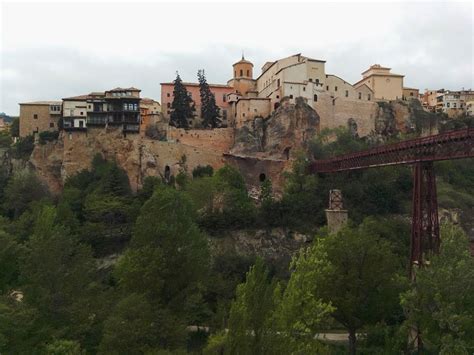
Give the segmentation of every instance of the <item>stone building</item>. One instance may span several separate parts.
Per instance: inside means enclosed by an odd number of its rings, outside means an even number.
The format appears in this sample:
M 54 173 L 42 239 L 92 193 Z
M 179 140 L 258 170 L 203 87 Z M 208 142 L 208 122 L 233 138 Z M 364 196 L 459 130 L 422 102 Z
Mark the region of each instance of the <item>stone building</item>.
M 62 101 L 38 101 L 34 102 L 20 103 L 19 129 L 20 131 L 20 137 L 24 137 L 30 135 L 34 135 L 43 131 L 54 131 L 58 130 L 58 123 L 61 117 L 62 105 Z
M 374 99 L 379 100 L 395 100 L 402 99 L 403 95 L 403 83 L 404 75 L 391 73 L 391 68 L 383 67 L 379 64 L 375 64 L 362 73 L 363 78 L 353 85 L 356 89 L 364 85 L 368 86 L 374 93 Z
M 415 99 L 419 100 L 419 89 L 413 88 L 403 87 L 402 93 L 403 93 L 402 99 L 404 100 L 408 100 Z
M 159 102 L 149 98 L 142 98 L 140 101 L 141 130 L 143 133 L 148 125 L 158 123 L 162 121 L 161 106 Z

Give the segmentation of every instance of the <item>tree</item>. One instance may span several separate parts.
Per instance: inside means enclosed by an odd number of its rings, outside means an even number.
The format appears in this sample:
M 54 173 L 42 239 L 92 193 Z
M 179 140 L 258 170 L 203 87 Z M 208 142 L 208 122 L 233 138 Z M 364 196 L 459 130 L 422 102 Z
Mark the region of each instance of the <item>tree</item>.
M 19 217 L 27 208 L 29 204 L 33 201 L 48 197 L 49 195 L 48 191 L 44 184 L 39 180 L 35 174 L 28 171 L 19 172 L 10 179 L 4 193 L 5 197 L 4 208 L 10 212 L 13 217 Z
M 99 303 L 96 296 L 101 290 L 94 282 L 95 264 L 89 248 L 79 243 L 69 235 L 67 229 L 55 223 L 57 213 L 53 207 L 44 207 L 38 216 L 34 228 L 34 232 L 27 244 L 28 251 L 21 268 L 21 273 L 24 284 L 23 290 L 25 295 L 24 302 L 38 311 L 38 316 L 42 325 L 46 328 L 51 330 L 51 336 L 61 339 L 68 339 L 82 341 L 94 339 L 96 327 L 100 321 Z
M 171 106 L 170 125 L 174 126 L 178 128 L 188 128 L 189 126 L 188 119 L 193 118 L 193 102 L 181 80 L 179 74 L 177 74 L 174 84 L 173 97 L 173 101 Z
M 204 70 L 199 70 L 197 74 L 199 83 L 200 96 L 201 102 L 201 110 L 202 126 L 205 128 L 215 128 L 221 126 L 220 114 L 220 110 L 216 103 L 215 95 L 211 91 L 206 79 Z
M 126 294 L 135 293 L 144 300 L 140 305 L 145 309 L 149 303 L 161 316 L 155 320 L 161 337 L 151 341 L 142 339 L 155 339 L 154 334 L 139 334 L 143 346 L 160 347 L 174 349 L 182 345 L 185 338 L 183 332 L 188 324 L 199 324 L 203 310 L 202 296 L 208 275 L 209 257 L 207 241 L 194 222 L 195 212 L 190 200 L 184 193 L 165 186 L 160 186 L 141 208 L 140 215 L 136 222 L 130 247 L 119 260 L 115 273 L 120 289 Z M 123 316 L 121 321 L 126 321 L 126 314 L 122 312 Z M 106 332 L 114 333 L 109 328 Z M 138 312 L 145 315 L 149 312 Z
M 451 225 L 443 225 L 441 231 L 441 243 L 440 254 L 432 257 L 429 265 L 416 270 L 416 275 L 411 289 L 402 294 L 401 301 L 407 317 L 405 327 L 407 331 L 417 330 L 420 334 L 424 350 L 430 353 L 451 354 L 471 354 L 474 350 L 474 260 L 469 253 L 469 243 L 465 234 L 459 227 Z
M 15 241 L 13 237 L 1 230 L 0 231 L 0 295 L 1 295 L 18 285 L 18 281 L 20 273 L 21 258 L 25 251 L 23 246 Z
M 228 344 L 226 353 L 231 354 L 271 354 L 271 341 L 268 339 L 272 337 L 273 329 L 271 321 L 274 308 L 274 303 L 273 296 L 276 284 L 269 277 L 268 271 L 265 266 L 262 258 L 257 258 L 255 265 L 251 267 L 247 274 L 245 283 L 238 285 L 236 292 L 236 299 L 232 304 L 230 312 L 228 340 Z
M 403 284 L 398 275 L 400 268 L 400 262 L 392 251 L 392 245 L 372 232 L 363 222 L 359 227 L 351 227 L 347 226 L 337 233 L 326 236 L 320 235 L 312 247 L 301 253 L 297 259 L 293 262 L 294 272 L 291 277 L 286 295 L 296 294 L 297 304 L 306 305 L 316 302 L 315 306 L 304 307 L 298 312 L 302 317 L 313 308 L 317 308 L 319 300 L 330 304 L 335 308 L 332 313 L 333 317 L 349 331 L 350 354 L 356 354 L 356 332 L 364 326 L 378 322 L 389 317 L 397 309 L 399 292 Z M 311 323 L 315 317 L 310 315 L 306 320 Z M 293 303 L 290 297 L 289 304 Z
M 19 137 L 19 117 L 17 117 L 13 119 L 10 126 L 10 135 L 13 137 Z

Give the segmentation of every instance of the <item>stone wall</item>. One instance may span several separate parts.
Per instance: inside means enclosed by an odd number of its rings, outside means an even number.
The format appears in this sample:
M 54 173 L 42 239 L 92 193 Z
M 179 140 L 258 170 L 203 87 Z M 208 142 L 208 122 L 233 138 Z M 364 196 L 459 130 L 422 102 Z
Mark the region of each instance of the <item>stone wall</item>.
M 182 144 L 194 147 L 213 150 L 217 152 L 224 153 L 228 152 L 234 143 L 234 128 L 219 128 L 211 130 L 201 129 L 194 129 L 186 130 L 173 127 L 169 127 L 167 131 L 167 139 L 168 141 Z

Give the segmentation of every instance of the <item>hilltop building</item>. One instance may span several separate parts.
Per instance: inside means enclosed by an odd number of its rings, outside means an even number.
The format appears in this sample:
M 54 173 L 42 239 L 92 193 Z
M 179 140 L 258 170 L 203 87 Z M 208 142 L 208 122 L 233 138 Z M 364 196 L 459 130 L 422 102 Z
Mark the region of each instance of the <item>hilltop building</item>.
M 33 102 L 20 103 L 20 114 L 19 118 L 20 122 L 19 128 L 20 132 L 20 137 L 25 137 L 29 135 L 34 135 L 43 131 L 58 131 L 58 123 L 61 117 L 62 107 L 62 101 L 37 101 Z
M 425 110 L 432 112 L 446 113 L 448 117 L 453 118 L 458 117 L 464 114 L 469 114 L 472 110 L 470 105 L 474 100 L 474 90 L 467 90 L 453 91 L 444 89 L 436 90 L 430 90 L 426 89 L 424 93 L 421 97 L 422 104 Z
M 383 67 L 379 64 L 374 64 L 361 74 L 363 78 L 353 85 L 356 89 L 364 85 L 368 86 L 374 93 L 374 99 L 379 100 L 395 100 L 402 99 L 403 95 L 403 81 L 404 75 L 391 73 L 391 68 Z

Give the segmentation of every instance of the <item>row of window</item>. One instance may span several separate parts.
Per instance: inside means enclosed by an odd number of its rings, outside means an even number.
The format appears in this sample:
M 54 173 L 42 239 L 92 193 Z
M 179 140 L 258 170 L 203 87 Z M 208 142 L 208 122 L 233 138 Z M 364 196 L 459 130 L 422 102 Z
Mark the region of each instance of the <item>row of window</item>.
M 125 92 L 112 92 L 111 95 L 115 97 L 132 96 L 132 93 L 129 91 Z
M 129 110 L 127 111 L 137 111 L 138 109 L 138 104 L 136 103 L 123 103 L 123 110 L 125 111 Z
M 50 111 L 56 112 L 60 112 L 61 110 L 61 105 L 51 105 L 50 107 Z
M 250 70 L 247 70 L 246 73 L 247 77 L 250 77 Z M 240 77 L 244 76 L 243 75 L 243 71 L 244 70 L 240 69 Z M 237 77 L 237 71 L 234 71 L 234 76 Z
M 448 101 L 446 104 L 445 102 L 445 107 L 450 108 L 450 104 Z M 453 103 L 453 108 L 457 108 L 457 103 Z M 459 107 L 462 108 L 465 106 L 461 103 Z
M 317 102 L 318 100 L 318 95 L 314 94 L 313 99 L 314 102 Z M 358 94 L 358 99 L 361 100 L 362 98 L 362 94 L 360 91 Z M 367 98 L 370 102 L 371 99 L 371 96 L 369 93 Z M 293 99 L 293 95 L 289 95 L 290 99 Z M 348 97 L 348 92 L 346 89 L 346 97 Z M 303 86 L 303 91 L 305 91 L 305 89 Z M 279 97 L 280 96 L 277 96 L 277 100 Z M 333 106 L 334 104 L 334 99 L 333 101 Z

